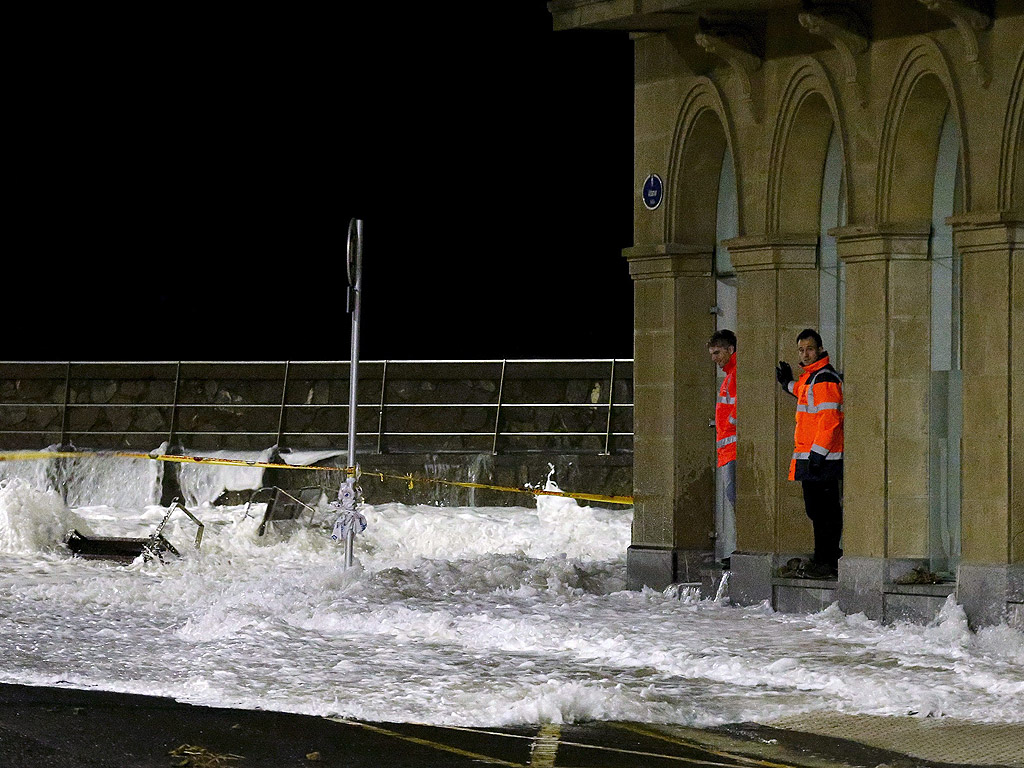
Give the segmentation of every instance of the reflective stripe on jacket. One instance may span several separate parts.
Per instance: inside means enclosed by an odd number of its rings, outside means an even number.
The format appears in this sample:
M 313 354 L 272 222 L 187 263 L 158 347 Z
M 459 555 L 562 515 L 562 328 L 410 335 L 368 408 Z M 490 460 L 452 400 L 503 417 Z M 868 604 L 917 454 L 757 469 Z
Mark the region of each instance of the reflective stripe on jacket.
M 736 418 L 737 411 L 736 404 L 736 354 L 734 353 L 723 369 L 726 375 L 723 381 L 718 395 L 715 412 L 717 463 L 719 467 L 736 460 L 736 443 L 737 439 Z
M 838 476 L 842 470 L 843 446 L 843 403 L 842 380 L 829 361 L 829 356 L 825 355 L 814 363 L 804 368 L 804 373 L 799 379 L 789 384 L 789 391 L 797 397 L 796 426 L 794 436 L 794 449 L 789 475 L 790 480 L 824 479 Z M 809 469 L 809 458 L 812 451 L 825 457 L 824 470 L 811 476 Z

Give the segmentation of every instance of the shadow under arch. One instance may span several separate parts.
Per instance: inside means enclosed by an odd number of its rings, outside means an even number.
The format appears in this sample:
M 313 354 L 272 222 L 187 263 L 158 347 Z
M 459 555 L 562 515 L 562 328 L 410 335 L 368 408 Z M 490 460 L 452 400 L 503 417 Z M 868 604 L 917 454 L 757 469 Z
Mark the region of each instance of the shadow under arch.
M 961 106 L 951 79 L 949 67 L 938 47 L 931 40 L 917 44 L 908 52 L 897 71 L 891 91 L 892 96 L 886 108 L 879 158 L 876 197 L 876 216 L 879 223 L 928 226 L 931 220 L 935 172 L 941 134 L 947 111 L 951 110 L 960 139 L 959 158 L 965 210 L 970 210 L 970 176 L 963 171 L 969 167 Z
M 666 241 L 707 248 L 710 253 L 716 246 L 716 219 L 720 176 L 726 149 L 733 147 L 726 128 L 727 118 L 723 102 L 710 80 L 703 78 L 684 96 L 670 155 L 668 198 L 670 202 L 665 224 Z M 734 153 L 737 187 L 741 188 L 738 163 Z
M 799 66 L 791 76 L 781 101 L 779 116 L 773 135 L 770 162 L 766 228 L 769 233 L 794 234 L 809 234 L 818 232 L 820 219 L 822 184 L 830 140 L 834 131 L 839 131 L 838 138 L 842 155 L 843 175 L 849 180 L 845 137 L 840 127 L 839 112 L 834 91 L 824 71 L 817 62 L 807 62 Z
M 999 206 L 1001 210 L 1014 212 L 1017 216 L 1024 216 L 1024 49 L 1022 49 L 1015 70 L 1003 133 L 1001 150 L 999 176 Z

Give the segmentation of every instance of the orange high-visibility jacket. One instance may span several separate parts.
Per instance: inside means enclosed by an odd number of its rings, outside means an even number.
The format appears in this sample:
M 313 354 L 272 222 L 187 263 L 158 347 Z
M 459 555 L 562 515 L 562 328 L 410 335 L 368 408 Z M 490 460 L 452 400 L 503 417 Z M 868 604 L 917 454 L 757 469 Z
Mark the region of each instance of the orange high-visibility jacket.
M 829 356 L 825 355 L 804 369 L 803 375 L 797 380 L 789 383 L 788 389 L 797 399 L 796 425 L 794 437 L 794 451 L 789 474 L 789 480 L 820 480 L 838 476 L 842 470 L 843 446 L 843 396 L 841 379 L 829 361 Z M 809 470 L 809 458 L 812 451 L 825 457 L 824 470 L 813 475 Z
M 726 375 L 721 386 L 717 400 L 715 415 L 717 459 L 717 465 L 720 467 L 736 459 L 737 454 L 736 449 L 737 434 L 736 423 L 736 353 L 734 353 L 723 369 Z

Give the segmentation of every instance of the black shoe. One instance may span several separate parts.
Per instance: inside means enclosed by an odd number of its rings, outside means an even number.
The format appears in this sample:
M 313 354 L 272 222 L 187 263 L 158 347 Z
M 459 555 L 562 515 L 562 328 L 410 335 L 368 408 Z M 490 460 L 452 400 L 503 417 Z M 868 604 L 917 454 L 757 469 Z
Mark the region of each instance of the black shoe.
M 731 561 L 729 557 L 726 557 L 721 560 L 721 564 L 724 570 L 729 570 L 731 565 Z
M 814 579 L 836 579 L 838 575 L 837 567 L 826 563 L 811 562 L 802 570 L 801 574 L 803 578 Z

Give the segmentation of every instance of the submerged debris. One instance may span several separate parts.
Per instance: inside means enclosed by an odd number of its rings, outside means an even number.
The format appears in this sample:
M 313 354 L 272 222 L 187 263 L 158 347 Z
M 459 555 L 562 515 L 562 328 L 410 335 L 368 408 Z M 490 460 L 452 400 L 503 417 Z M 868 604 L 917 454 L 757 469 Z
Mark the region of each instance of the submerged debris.
M 221 768 L 231 762 L 246 759 L 242 756 L 228 753 L 218 754 L 200 746 L 183 744 L 167 753 L 173 757 L 180 757 L 184 759 L 172 763 L 177 768 Z

